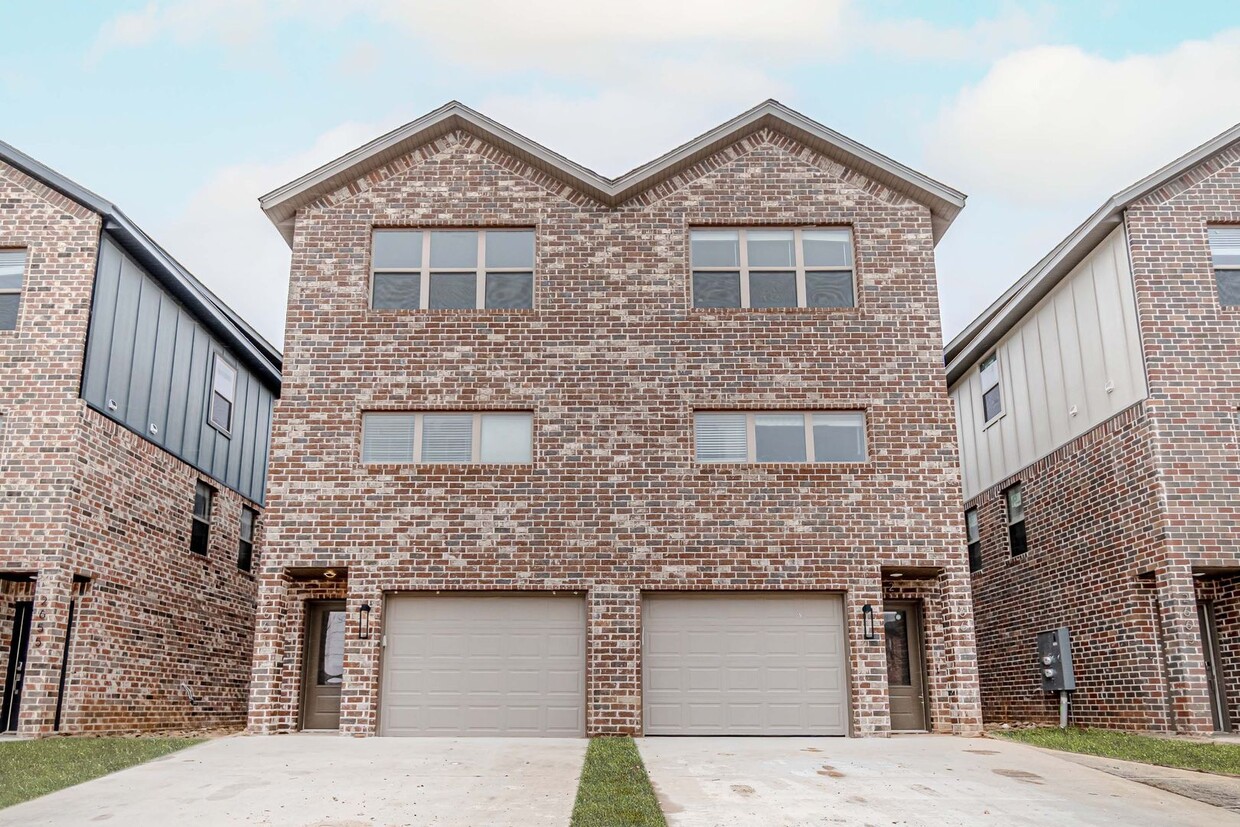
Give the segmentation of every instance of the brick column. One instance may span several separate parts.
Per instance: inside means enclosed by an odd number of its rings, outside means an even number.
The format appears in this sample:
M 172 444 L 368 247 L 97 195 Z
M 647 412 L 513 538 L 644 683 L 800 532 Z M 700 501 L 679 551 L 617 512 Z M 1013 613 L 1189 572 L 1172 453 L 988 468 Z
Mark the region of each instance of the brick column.
M 286 664 L 285 644 L 288 636 L 286 626 L 286 609 L 289 580 L 282 568 L 263 570 L 259 578 L 257 600 L 256 624 L 250 688 L 247 732 L 254 734 L 272 734 L 281 730 L 281 720 L 287 713 L 283 684 Z
M 1171 714 L 1175 732 L 1182 734 L 1210 734 L 1213 730 L 1208 685 L 1197 611 L 1196 592 L 1190 566 L 1174 566 L 1157 572 L 1157 586 L 1161 608 L 1161 618 Z
M 860 737 L 877 736 L 885 737 L 890 731 L 890 709 L 882 615 L 883 608 L 881 574 L 876 567 L 865 580 L 858 581 L 845 597 L 844 620 L 851 653 L 851 713 L 853 734 Z M 874 639 L 866 640 L 864 634 L 863 608 L 869 604 L 873 611 Z
M 954 735 L 979 736 L 983 729 L 972 604 L 970 575 L 962 565 L 946 570 L 940 577 L 941 611 L 943 626 L 942 635 L 944 651 L 950 672 L 947 691 L 949 697 L 950 719 L 941 726 L 936 722 L 931 722 L 935 731 L 948 731 Z
M 344 653 L 344 669 L 342 683 L 340 729 L 341 735 L 369 736 L 377 734 L 377 716 L 382 634 L 383 595 L 378 586 L 355 565 L 349 568 L 346 608 L 347 612 Z M 361 615 L 360 609 L 363 604 L 369 605 L 369 637 L 365 641 L 360 638 Z
M 636 587 L 594 586 L 588 594 L 587 675 L 587 735 L 640 734 L 642 726 L 640 592 Z
M 25 668 L 18 731 L 26 735 L 45 735 L 52 734 L 57 703 L 72 590 L 72 572 L 67 568 L 43 569 L 38 573 L 33 602 L 33 615 Z

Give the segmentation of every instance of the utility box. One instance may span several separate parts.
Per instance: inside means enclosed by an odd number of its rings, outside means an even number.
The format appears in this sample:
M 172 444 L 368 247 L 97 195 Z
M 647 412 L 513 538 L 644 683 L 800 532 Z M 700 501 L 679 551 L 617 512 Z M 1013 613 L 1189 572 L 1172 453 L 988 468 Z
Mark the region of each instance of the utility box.
M 1072 663 L 1069 629 L 1065 626 L 1058 629 L 1039 633 L 1037 642 L 1038 656 L 1038 667 L 1043 690 L 1048 692 L 1069 691 L 1075 690 L 1075 678 Z

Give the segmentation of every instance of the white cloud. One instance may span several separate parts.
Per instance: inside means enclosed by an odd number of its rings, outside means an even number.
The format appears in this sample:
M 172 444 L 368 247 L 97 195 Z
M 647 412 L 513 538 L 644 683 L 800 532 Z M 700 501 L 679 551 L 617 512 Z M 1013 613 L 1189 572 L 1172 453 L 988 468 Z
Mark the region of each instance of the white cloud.
M 1188 41 L 1165 53 L 1108 59 L 1071 46 L 1030 48 L 1000 59 L 979 83 L 963 90 L 941 115 L 932 130 L 927 155 L 932 166 L 967 189 L 994 193 L 1007 198 L 1051 204 L 1088 197 L 1099 200 L 1150 172 L 1240 120 L 1240 99 L 1219 92 L 1240 87 L 1240 30 L 1230 30 L 1205 41 Z

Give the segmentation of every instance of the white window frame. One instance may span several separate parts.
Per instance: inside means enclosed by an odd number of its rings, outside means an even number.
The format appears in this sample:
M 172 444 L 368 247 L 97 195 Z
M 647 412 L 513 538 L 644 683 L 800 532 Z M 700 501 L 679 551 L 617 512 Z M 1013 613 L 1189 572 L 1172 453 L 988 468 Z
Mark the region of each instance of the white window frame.
M 1240 304 L 1229 303 L 1225 304 L 1222 300 L 1222 291 L 1218 282 L 1220 272 L 1226 272 L 1240 277 L 1240 263 L 1221 265 L 1214 262 L 1215 250 L 1213 235 L 1214 231 L 1230 231 L 1240 235 L 1240 225 L 1215 225 L 1207 227 L 1207 238 L 1211 262 L 1212 271 L 1215 279 L 1216 298 L 1221 308 L 1240 308 Z
M 870 462 L 870 436 L 868 428 L 868 412 L 864 409 L 773 410 L 753 410 L 695 409 L 693 422 L 694 436 L 693 458 L 695 463 L 703 465 L 718 465 L 741 464 L 733 461 L 698 460 L 696 440 L 697 430 L 696 423 L 698 414 L 718 414 L 745 415 L 747 457 L 743 464 L 769 465 L 773 464 L 820 465 L 860 465 Z M 825 414 L 851 414 L 860 416 L 863 439 L 863 457 L 858 460 L 819 460 L 815 458 L 812 416 Z M 806 459 L 798 461 L 780 460 L 757 460 L 756 455 L 756 417 L 765 415 L 801 415 L 803 419 L 803 430 L 805 441 Z
M 17 288 L 0 288 L 0 295 L 18 295 L 18 305 L 13 328 L 1 328 L 0 332 L 10 332 L 18 328 L 20 321 L 21 308 L 24 303 L 22 299 L 25 288 L 25 277 L 28 260 L 28 251 L 24 248 L 0 248 L 0 253 L 21 253 L 21 280 Z
M 782 307 L 752 308 L 750 296 L 750 269 L 748 261 L 748 232 L 792 231 L 794 238 L 794 263 L 793 267 L 761 266 L 754 268 L 757 272 L 795 272 L 797 304 L 788 306 L 807 310 L 840 311 L 855 310 L 859 303 L 857 280 L 857 260 L 854 235 L 851 226 L 823 225 L 798 227 L 778 226 L 693 226 L 689 230 L 690 286 L 690 307 L 700 311 L 743 309 L 761 311 L 787 309 Z M 693 274 L 700 273 L 739 273 L 740 287 L 740 308 L 700 308 L 695 305 L 693 293 Z M 804 230 L 842 231 L 847 233 L 849 253 L 852 262 L 850 266 L 841 265 L 825 266 L 814 265 L 807 267 L 804 262 L 803 235 Z M 851 273 L 852 305 L 847 307 L 807 307 L 806 272 L 847 272 Z M 739 256 L 737 266 L 696 266 L 692 259 L 692 246 L 693 232 L 738 232 Z
M 445 410 L 405 411 L 397 410 L 369 410 L 362 413 L 359 447 L 359 460 L 361 464 L 369 466 L 400 465 L 532 465 L 534 456 L 534 413 L 529 410 L 497 410 L 475 411 Z M 471 457 L 470 461 L 452 462 L 434 461 L 424 462 L 422 458 L 423 422 L 426 415 L 472 415 L 471 448 Z M 364 459 L 365 420 L 368 415 L 405 415 L 414 417 L 413 444 L 412 462 L 375 462 Z M 481 457 L 482 443 L 482 423 L 484 416 L 524 415 L 530 418 L 530 459 L 529 463 L 483 461 Z
M 225 436 L 231 437 L 236 414 L 236 401 L 239 372 L 238 367 L 225 357 L 222 353 L 217 351 L 213 354 L 212 367 L 208 392 L 206 416 L 208 424 Z M 216 382 L 221 363 L 232 372 L 231 398 L 224 396 L 225 400 L 229 402 L 229 418 L 226 425 L 222 425 L 215 421 L 213 414 L 214 410 L 214 399 L 217 393 Z
M 983 420 L 983 426 L 986 427 L 1002 418 L 1006 412 L 1002 384 L 1002 366 L 997 349 L 979 361 L 978 373 L 980 392 L 978 398 L 982 408 Z M 985 397 L 989 388 L 999 388 L 999 411 L 994 416 L 986 418 Z M 984 385 L 983 375 L 988 362 L 993 362 L 995 367 L 995 383 L 988 387 Z
M 531 310 L 537 306 L 537 235 L 535 227 L 419 228 L 380 227 L 371 229 L 371 275 L 368 301 L 370 310 L 378 312 L 423 312 L 429 310 L 437 312 L 462 312 L 466 311 L 509 312 Z M 487 267 L 485 258 L 487 233 L 522 232 L 532 234 L 534 243 L 534 258 L 530 267 Z M 377 235 L 392 232 L 421 233 L 420 267 L 374 267 L 373 262 L 374 239 Z M 473 268 L 432 267 L 430 261 L 431 238 L 433 233 L 477 233 L 476 264 Z M 475 306 L 471 308 L 429 308 L 431 273 L 475 275 Z M 493 273 L 498 275 L 530 273 L 531 277 L 531 300 L 529 308 L 486 308 L 485 304 L 487 276 Z M 383 274 L 399 274 L 410 275 L 419 274 L 419 308 L 376 308 L 374 304 L 375 276 Z

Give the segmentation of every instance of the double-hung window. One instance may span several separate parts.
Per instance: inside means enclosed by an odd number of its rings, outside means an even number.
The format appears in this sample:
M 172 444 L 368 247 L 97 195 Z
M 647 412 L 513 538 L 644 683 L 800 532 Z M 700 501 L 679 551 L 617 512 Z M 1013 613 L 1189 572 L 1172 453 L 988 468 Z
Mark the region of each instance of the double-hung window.
M 372 283 L 371 306 L 375 309 L 531 309 L 533 305 L 534 230 L 388 230 L 374 230 L 372 246 Z
M 15 330 L 17 323 L 21 300 L 25 262 L 25 250 L 0 250 L 0 330 Z
M 247 572 L 251 571 L 253 563 L 254 535 L 258 515 L 256 510 L 248 506 L 243 506 L 241 512 L 239 531 L 238 560 L 238 567 L 240 571 Z
M 992 354 L 980 363 L 980 375 L 984 423 L 988 423 L 999 417 L 1003 410 L 1000 386 L 1000 374 L 997 354 Z
M 218 353 L 214 356 L 211 391 L 208 413 L 208 422 L 226 435 L 231 434 L 237 386 L 237 369 Z
M 1013 557 L 1023 555 L 1027 549 L 1027 539 L 1022 489 L 1018 482 L 1004 491 L 1006 505 L 1010 551 Z
M 856 463 L 866 461 L 865 413 L 861 411 L 704 411 L 695 413 L 695 457 L 700 463 L 824 463 L 835 462 Z
M 370 412 L 362 415 L 362 462 L 366 464 L 452 463 L 467 464 L 530 464 L 532 460 L 532 412 Z
M 1219 297 L 1220 305 L 1227 307 L 1240 307 L 1240 226 L 1235 227 L 1214 227 L 1208 229 L 1209 244 Z
M 978 512 L 976 508 L 965 511 L 966 530 L 968 549 L 968 556 L 970 572 L 981 571 L 982 565 L 980 530 Z
M 210 530 L 215 490 L 204 482 L 200 481 L 196 484 L 191 539 L 191 552 L 205 556 L 208 552 Z
M 851 232 L 846 228 L 748 228 L 726 229 L 700 228 L 691 230 L 690 237 L 693 304 L 694 308 L 850 308 L 855 306 L 854 265 Z

